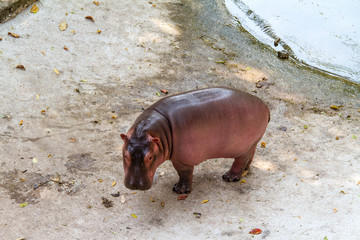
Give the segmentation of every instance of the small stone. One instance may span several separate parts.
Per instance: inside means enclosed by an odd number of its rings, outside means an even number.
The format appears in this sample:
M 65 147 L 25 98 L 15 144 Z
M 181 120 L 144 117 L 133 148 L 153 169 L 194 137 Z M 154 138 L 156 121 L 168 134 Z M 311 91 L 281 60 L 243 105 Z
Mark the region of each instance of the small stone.
M 289 57 L 289 53 L 285 50 L 281 50 L 283 51 L 278 51 L 278 57 L 281 59 L 288 59 Z

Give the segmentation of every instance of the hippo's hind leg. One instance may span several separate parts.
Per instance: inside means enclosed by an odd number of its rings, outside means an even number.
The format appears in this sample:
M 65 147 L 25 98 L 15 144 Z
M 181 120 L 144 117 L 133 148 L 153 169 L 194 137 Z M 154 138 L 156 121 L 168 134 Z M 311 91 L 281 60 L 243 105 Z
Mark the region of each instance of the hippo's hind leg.
M 194 166 L 190 166 L 182 164 L 177 162 L 173 162 L 173 165 L 176 170 L 177 170 L 179 177 L 179 182 L 174 185 L 173 190 L 175 192 L 179 194 L 186 193 L 186 194 L 191 192 L 192 186 L 192 182 L 193 172 Z
M 230 170 L 225 173 L 222 177 L 225 181 L 230 182 L 236 182 L 240 180 L 242 175 L 245 171 L 245 170 L 249 170 L 249 168 L 254 156 L 256 147 L 256 143 L 250 150 L 247 154 L 238 157 L 234 159 L 234 161 Z

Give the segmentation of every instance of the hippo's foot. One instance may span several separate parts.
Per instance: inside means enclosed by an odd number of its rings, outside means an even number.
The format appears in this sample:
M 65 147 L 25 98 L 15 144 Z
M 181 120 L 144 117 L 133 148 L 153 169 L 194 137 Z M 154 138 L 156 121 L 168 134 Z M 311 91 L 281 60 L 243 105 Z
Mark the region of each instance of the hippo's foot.
M 191 186 L 189 184 L 182 182 L 178 182 L 178 183 L 174 185 L 173 190 L 175 192 L 179 194 L 187 194 L 191 192 Z
M 225 173 L 222 177 L 226 182 L 237 182 L 241 179 L 241 175 L 240 175 L 236 173 L 232 173 L 229 171 Z

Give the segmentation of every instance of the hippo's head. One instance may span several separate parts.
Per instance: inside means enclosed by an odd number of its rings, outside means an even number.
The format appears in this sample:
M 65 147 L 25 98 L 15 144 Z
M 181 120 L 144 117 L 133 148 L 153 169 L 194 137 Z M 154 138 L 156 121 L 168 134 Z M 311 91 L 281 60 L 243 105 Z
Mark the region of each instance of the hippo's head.
M 125 174 L 125 178 L 124 183 L 127 188 L 133 190 L 146 190 L 151 187 L 156 169 L 163 161 L 161 158 L 163 157 L 159 148 L 160 141 L 158 138 L 154 138 L 147 134 L 141 138 L 132 136 L 128 136 L 124 134 L 121 134 L 121 138 L 122 138 L 124 142 L 123 149 L 123 162 Z

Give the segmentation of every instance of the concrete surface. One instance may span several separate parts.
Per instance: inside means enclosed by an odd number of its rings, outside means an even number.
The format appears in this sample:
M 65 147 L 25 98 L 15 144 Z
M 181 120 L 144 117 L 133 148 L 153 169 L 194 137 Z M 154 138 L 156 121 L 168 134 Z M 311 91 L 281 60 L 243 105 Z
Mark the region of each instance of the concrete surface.
M 37 1 L 35 0 L 0 0 L 0 23 L 1 23 L 13 18 L 23 10 L 35 2 Z
M 180 1 L 176 0 L 132 1 L 103 1 L 97 6 L 91 1 L 76 1 L 44 0 L 37 3 L 40 10 L 37 14 L 30 14 L 28 8 L 14 19 L 0 25 L 0 98 L 0 155 L 0 231 L 1 239 L 286 239 L 359 239 L 360 191 L 360 113 L 359 86 L 347 83 L 296 65 L 290 61 L 278 60 L 275 54 L 243 31 L 234 27 L 221 2 L 216 0 Z M 220 177 L 231 165 L 231 159 L 208 160 L 195 168 L 193 191 L 186 200 L 179 201 L 171 186 L 177 182 L 177 176 L 169 161 L 158 169 L 153 187 L 147 191 L 128 191 L 123 184 L 120 133 L 125 132 L 143 109 L 163 96 L 160 89 L 167 89 L 170 94 L 208 86 L 230 86 L 250 92 L 264 99 L 271 108 L 271 121 L 263 140 L 267 148 L 258 147 L 250 173 L 245 177 L 246 183 L 225 183 Z M 254 236 L 248 233 L 254 228 L 260 228 L 264 233 Z M 67 22 L 67 29 L 61 32 L 58 25 Z M 19 34 L 19 38 L 9 37 L 8 32 Z M 257 81 L 262 81 L 263 87 L 256 88 Z M 338 110 L 330 109 L 332 105 L 341 106 Z M 86 16 L 92 16 L 95 22 L 90 21 Z M 22 64 L 26 70 L 15 67 Z M 202 213 L 199 219 L 194 213 Z M 119 198 L 112 195 L 119 192 Z

